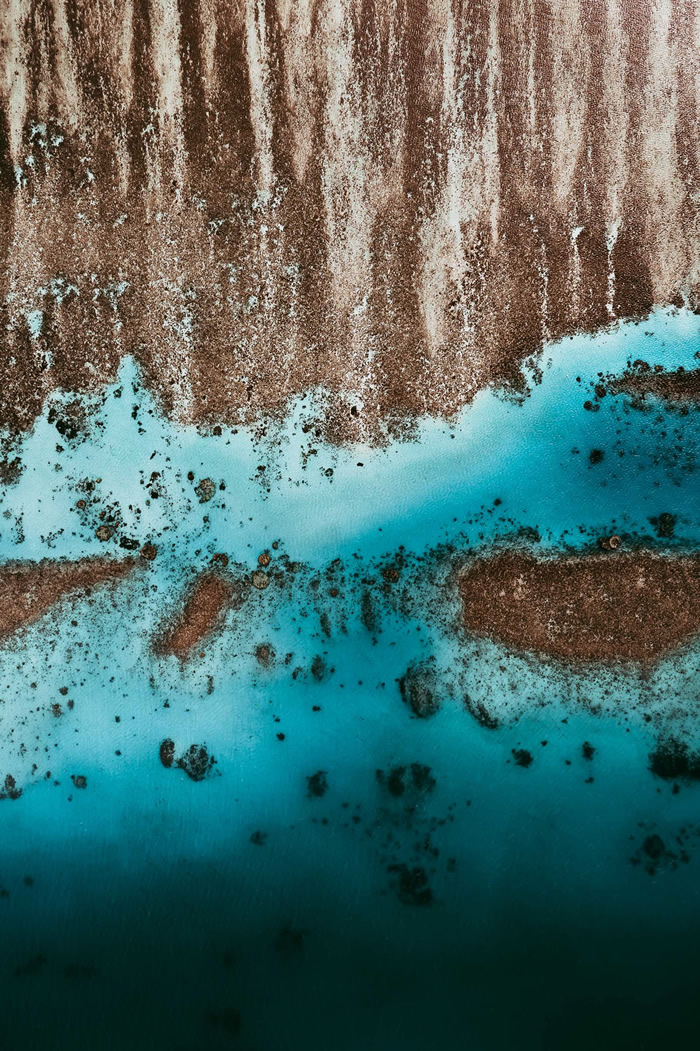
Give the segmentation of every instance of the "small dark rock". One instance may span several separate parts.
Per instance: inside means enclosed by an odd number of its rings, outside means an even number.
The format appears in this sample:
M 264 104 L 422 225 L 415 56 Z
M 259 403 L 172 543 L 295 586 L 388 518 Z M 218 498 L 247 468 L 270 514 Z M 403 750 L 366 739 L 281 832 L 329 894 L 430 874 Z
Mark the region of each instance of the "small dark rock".
M 324 796 L 328 790 L 327 771 L 319 770 L 314 774 L 307 777 L 307 795 L 311 798 L 320 798 Z
M 428 718 L 436 714 L 440 708 L 440 702 L 437 696 L 437 687 L 434 671 L 427 663 L 411 665 L 399 682 L 399 687 L 402 699 L 411 709 L 418 718 Z
M 174 742 L 170 739 L 164 739 L 160 745 L 159 752 L 160 761 L 164 767 L 169 768 L 173 766 L 174 760 L 174 755 L 175 747 Z
M 191 780 L 198 782 L 203 780 L 211 769 L 215 762 L 214 756 L 210 756 L 205 745 L 199 745 L 193 744 L 184 754 L 177 759 L 175 765 L 184 771 Z

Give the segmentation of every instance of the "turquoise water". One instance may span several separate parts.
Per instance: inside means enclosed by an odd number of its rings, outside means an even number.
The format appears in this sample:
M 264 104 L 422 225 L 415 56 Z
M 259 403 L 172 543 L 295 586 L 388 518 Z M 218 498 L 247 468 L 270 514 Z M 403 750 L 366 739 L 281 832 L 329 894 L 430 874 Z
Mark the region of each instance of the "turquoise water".
M 593 413 L 583 408 L 600 373 L 618 372 L 637 357 L 669 367 L 698 365 L 700 318 L 673 311 L 547 348 L 530 394 L 520 405 L 486 390 L 453 422 L 422 421 L 413 440 L 383 449 L 330 449 L 314 436 L 313 420 L 323 392 L 311 394 L 263 435 L 244 428 L 206 435 L 166 422 L 140 386 L 136 364 L 126 360 L 115 384 L 91 408 L 83 431 L 68 439 L 55 428 L 70 398 L 54 400 L 21 447 L 22 477 L 2 494 L 0 553 L 7 560 L 128 553 L 95 537 L 99 510 L 109 508 L 122 523 L 117 535 L 157 543 L 157 560 L 114 588 L 62 605 L 0 650 L 0 773 L 14 775 L 22 797 L 1 803 L 0 913 L 5 947 L 0 1047 L 107 1049 L 138 1048 L 352 1049 L 651 1048 L 689 1039 L 700 976 L 695 944 L 700 928 L 700 786 L 673 787 L 650 774 L 648 756 L 661 733 L 696 731 L 698 646 L 642 675 L 634 670 L 569 672 L 461 635 L 443 571 L 443 549 L 478 550 L 539 535 L 536 549 L 589 548 L 603 532 L 659 547 L 692 548 L 700 537 L 697 467 L 700 418 L 606 396 Z M 187 665 L 153 655 L 153 639 L 195 573 L 224 551 L 237 572 L 251 572 L 264 549 L 300 565 L 249 599 Z M 433 657 L 441 708 L 431 719 L 412 718 L 397 685 L 410 663 Z M 169 737 L 179 753 L 204 743 L 217 762 L 201 783 L 159 762 L 159 744 Z M 407 565 L 387 598 L 378 570 L 398 557 Z M 464 693 L 486 706 L 499 728 L 483 727 L 465 710 Z M 667 850 L 649 873 L 643 842 L 660 835 Z M 193 488 L 205 476 L 225 485 L 201 505 Z M 650 519 L 675 514 L 674 538 L 661 541 Z M 401 796 L 386 787 L 395 767 L 406 767 Z M 273 646 L 276 660 L 263 667 L 254 652 L 261 642 Z M 326 793 L 310 796 L 308 776 L 325 772 Z M 377 617 L 368 629 L 361 596 L 372 595 Z M 518 747 L 535 757 L 527 769 L 513 762 Z M 410 764 L 431 768 L 418 788 Z M 310 672 L 315 656 L 324 661 L 321 681 Z

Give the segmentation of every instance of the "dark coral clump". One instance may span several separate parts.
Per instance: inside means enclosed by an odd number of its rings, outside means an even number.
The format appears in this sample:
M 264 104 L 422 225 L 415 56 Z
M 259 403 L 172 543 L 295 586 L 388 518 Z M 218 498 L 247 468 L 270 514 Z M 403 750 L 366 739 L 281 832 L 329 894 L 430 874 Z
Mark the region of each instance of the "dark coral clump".
M 434 900 L 433 892 L 428 883 L 428 876 L 423 866 L 415 866 L 411 867 L 403 863 L 389 865 L 387 871 L 397 876 L 395 889 L 399 900 L 402 904 L 414 906 L 427 906 L 433 904 Z
M 399 687 L 402 699 L 411 709 L 418 718 L 428 718 L 436 714 L 440 708 L 440 701 L 437 693 L 435 672 L 427 663 L 411 664 L 399 681 Z
M 306 778 L 307 782 L 307 794 L 309 798 L 322 798 L 328 790 L 327 771 L 320 770 Z
M 436 782 L 429 765 L 413 762 L 410 766 L 400 765 L 391 768 L 386 772 L 380 769 L 376 771 L 377 782 L 395 798 L 403 797 L 407 791 L 414 795 L 422 795 L 430 792 L 435 788 Z
M 185 753 L 176 760 L 177 767 L 183 770 L 192 781 L 202 781 L 210 771 L 215 762 L 214 757 L 209 754 L 205 745 L 199 745 L 193 744 Z
M 192 744 L 180 757 L 176 758 L 174 742 L 170 739 L 164 739 L 160 746 L 159 751 L 160 760 L 163 766 L 170 768 L 174 766 L 184 771 L 192 781 L 202 781 L 210 771 L 215 762 L 214 757 L 210 755 L 205 745 Z
M 656 776 L 666 780 L 700 781 L 700 752 L 693 752 L 686 743 L 675 738 L 669 737 L 657 743 L 657 747 L 650 755 L 650 769 Z
M 164 739 L 160 745 L 159 754 L 161 763 L 164 767 L 168 768 L 173 767 L 175 747 L 174 742 L 170 739 Z

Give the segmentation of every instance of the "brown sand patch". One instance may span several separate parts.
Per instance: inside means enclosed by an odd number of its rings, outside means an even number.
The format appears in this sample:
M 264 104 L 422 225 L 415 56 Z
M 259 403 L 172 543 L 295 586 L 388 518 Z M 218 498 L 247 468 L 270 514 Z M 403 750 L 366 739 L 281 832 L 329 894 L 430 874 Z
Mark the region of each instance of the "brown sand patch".
M 221 625 L 227 609 L 234 605 L 241 605 L 243 600 L 243 589 L 240 583 L 218 572 L 207 571 L 199 576 L 188 592 L 181 613 L 166 628 L 156 640 L 155 649 L 158 655 L 174 655 L 184 660 L 191 654 L 192 650 Z
M 37 620 L 52 606 L 65 596 L 77 593 L 89 594 L 94 587 L 106 582 L 119 580 L 132 571 L 137 563 L 135 559 L 114 560 L 102 558 L 92 558 L 79 561 L 65 562 L 54 562 L 46 560 L 40 562 L 7 564 L 0 568 L 0 639 L 6 638 L 22 627 Z
M 291 397 L 321 385 L 329 392 L 325 429 L 335 441 L 379 440 L 419 414 L 453 414 L 489 383 L 522 382 L 520 363 L 546 340 L 647 314 L 655 303 L 698 305 L 696 30 L 692 1 L 624 0 L 375 3 L 341 0 L 320 4 L 216 2 L 119 5 L 110 0 L 58 5 L 11 3 L 5 20 L 0 82 L 0 421 L 13 429 L 30 427 L 49 391 L 91 389 L 114 379 L 122 355 L 134 352 L 162 407 L 180 421 L 236 425 L 284 412 Z
M 461 574 L 459 582 L 465 628 L 475 635 L 488 636 L 511 647 L 575 661 L 630 661 L 648 664 L 682 645 L 700 631 L 700 555 L 659 556 L 645 551 L 537 559 L 525 553 L 512 551 L 477 560 Z

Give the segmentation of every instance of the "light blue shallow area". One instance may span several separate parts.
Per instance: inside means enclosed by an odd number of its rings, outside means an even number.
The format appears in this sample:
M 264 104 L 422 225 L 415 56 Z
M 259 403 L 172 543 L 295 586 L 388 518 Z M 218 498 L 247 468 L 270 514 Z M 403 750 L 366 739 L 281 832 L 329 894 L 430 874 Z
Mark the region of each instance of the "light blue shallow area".
M 34 1048 L 145 1048 L 350 1049 L 645 1047 L 648 1033 L 681 1037 L 700 971 L 693 946 L 700 926 L 700 788 L 686 785 L 676 794 L 648 771 L 648 752 L 681 708 L 687 732 L 698 693 L 697 647 L 645 677 L 637 672 L 568 674 L 444 632 L 431 617 L 387 617 L 376 640 L 351 616 L 346 631 L 324 636 L 303 595 L 281 601 L 274 588 L 255 596 L 188 667 L 153 656 L 152 637 L 192 571 L 206 567 L 217 550 L 253 570 L 258 553 L 279 539 L 281 551 L 322 571 L 334 557 L 356 566 L 404 548 L 417 555 L 446 543 L 478 549 L 528 526 L 541 534 L 541 548 L 586 547 L 609 531 L 659 544 L 650 519 L 665 511 L 678 516 L 672 546 L 693 547 L 700 533 L 697 475 L 698 414 L 632 409 L 625 397 L 604 397 L 597 413 L 582 409 L 599 372 L 619 372 L 636 357 L 670 367 L 698 365 L 700 318 L 676 311 L 547 348 L 541 381 L 521 406 L 485 390 L 453 423 L 422 421 L 415 440 L 383 449 L 328 449 L 300 425 L 314 416 L 311 396 L 261 442 L 246 428 L 209 436 L 166 422 L 156 411 L 129 360 L 92 419 L 89 441 L 63 441 L 45 414 L 22 445 L 23 475 L 2 497 L 0 554 L 5 560 L 120 553 L 75 511 L 80 479 L 101 479 L 95 491 L 120 510 L 124 534 L 158 543 L 156 562 L 114 590 L 38 623 L 0 653 L 0 773 L 14 775 L 24 794 L 1 803 L 0 920 L 5 938 L 5 1000 L 0 1036 L 15 1042 L 31 1023 Z M 459 665 L 470 692 L 503 717 L 498 731 L 478 726 L 454 695 L 430 721 L 411 718 L 396 684 L 410 662 L 431 653 L 445 673 Z M 375 770 L 415 762 L 430 765 L 437 786 L 410 811 L 378 785 Z M 218 759 L 212 776 L 200 784 L 160 765 L 157 746 L 167 736 L 183 749 L 204 741 Z M 430 871 L 433 906 L 402 904 L 389 865 L 417 858 Z M 691 860 L 662 863 L 653 877 L 631 862 L 649 834 L 659 834 L 680 858 L 682 838 Z M 199 504 L 186 472 L 226 483 L 210 503 Z M 320 652 L 333 672 L 321 683 L 290 673 Z M 295 659 L 262 669 L 253 652 L 263 640 Z M 326 770 L 329 792 L 310 800 L 306 777 Z M 227 1008 L 241 1011 L 242 1027 L 235 1039 L 223 1024 Z M 513 749 L 524 747 L 535 757 L 527 770 L 513 763 Z M 87 776 L 87 789 L 74 789 L 71 774 Z M 581 755 L 584 740 L 596 747 L 592 761 Z M 603 462 L 590 465 L 590 450 L 604 450 Z

